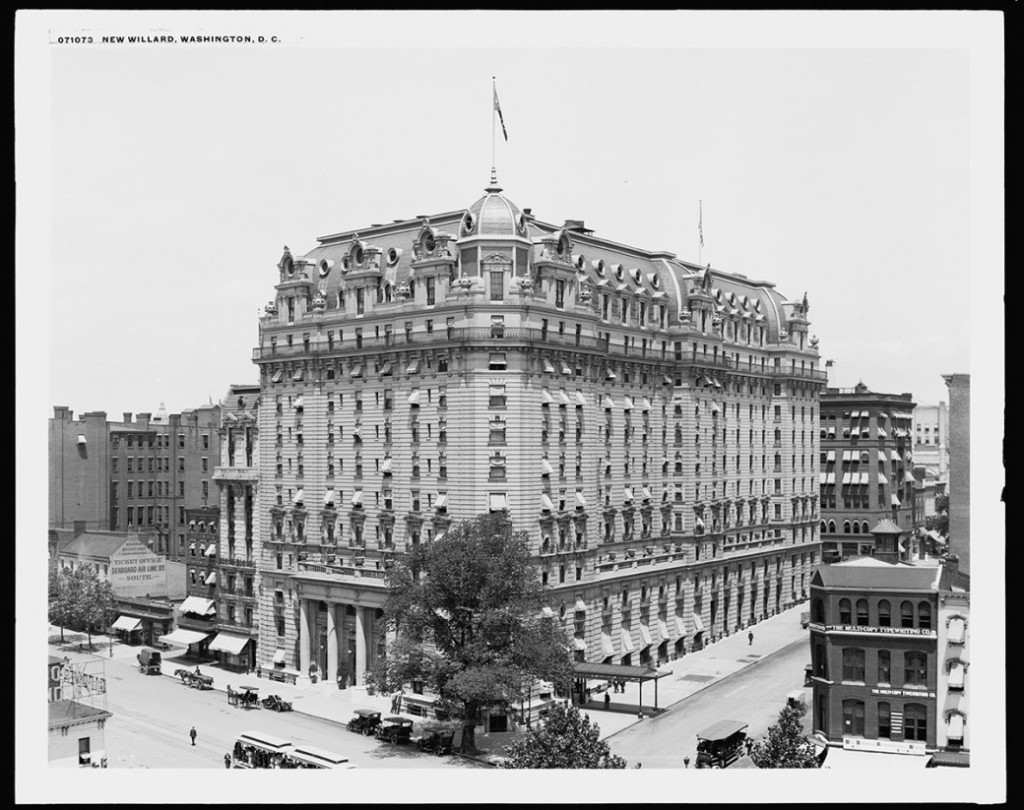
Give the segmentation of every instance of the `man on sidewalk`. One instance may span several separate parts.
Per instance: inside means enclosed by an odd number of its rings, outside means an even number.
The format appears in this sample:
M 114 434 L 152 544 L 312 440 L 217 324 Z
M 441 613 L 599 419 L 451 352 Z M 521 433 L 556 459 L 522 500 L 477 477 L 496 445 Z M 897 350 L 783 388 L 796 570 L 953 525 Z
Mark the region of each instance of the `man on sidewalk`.
M 748 646 L 752 645 L 753 640 L 754 636 L 752 630 L 748 632 Z
M 197 735 L 194 725 L 190 730 L 189 735 L 191 739 L 191 745 L 195 747 L 195 742 Z

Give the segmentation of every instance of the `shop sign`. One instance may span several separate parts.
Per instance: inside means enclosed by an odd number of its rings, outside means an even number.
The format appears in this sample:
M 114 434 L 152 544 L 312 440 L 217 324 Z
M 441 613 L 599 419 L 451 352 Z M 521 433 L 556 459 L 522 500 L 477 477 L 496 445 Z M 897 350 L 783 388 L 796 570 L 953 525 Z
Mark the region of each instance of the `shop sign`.
M 934 691 L 920 690 L 892 689 L 878 688 L 871 688 L 871 694 L 881 696 L 904 697 L 929 698 L 936 698 L 936 694 Z
M 111 557 L 110 570 L 110 583 L 117 596 L 150 596 L 166 595 L 166 559 L 154 553 L 136 537 L 132 537 Z
M 935 630 L 917 628 L 890 627 L 870 626 L 848 625 L 827 625 L 823 629 L 833 632 L 858 633 L 888 635 L 899 635 L 929 637 L 936 637 Z
M 53 663 L 49 668 L 49 701 L 54 701 L 64 699 L 77 699 L 106 693 L 106 678 L 86 672 L 90 662 L 72 663 Z

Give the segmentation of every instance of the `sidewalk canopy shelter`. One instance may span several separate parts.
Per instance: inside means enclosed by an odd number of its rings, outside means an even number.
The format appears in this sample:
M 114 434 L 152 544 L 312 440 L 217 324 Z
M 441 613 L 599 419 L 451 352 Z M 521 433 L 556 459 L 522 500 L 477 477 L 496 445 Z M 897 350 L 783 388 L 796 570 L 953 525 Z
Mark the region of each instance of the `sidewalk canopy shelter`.
M 658 709 L 657 692 L 657 679 L 671 675 L 671 671 L 662 672 L 653 667 L 616 664 L 611 664 L 580 662 L 574 662 L 573 667 L 574 677 L 578 679 L 582 678 L 585 682 L 592 679 L 629 681 L 638 683 L 640 697 L 638 701 L 642 706 L 642 688 L 644 682 L 653 680 L 655 685 L 655 696 L 654 707 Z
M 191 645 L 199 643 L 207 639 L 211 634 L 205 633 L 178 628 L 171 633 L 160 636 L 159 641 L 174 645 L 187 647 Z

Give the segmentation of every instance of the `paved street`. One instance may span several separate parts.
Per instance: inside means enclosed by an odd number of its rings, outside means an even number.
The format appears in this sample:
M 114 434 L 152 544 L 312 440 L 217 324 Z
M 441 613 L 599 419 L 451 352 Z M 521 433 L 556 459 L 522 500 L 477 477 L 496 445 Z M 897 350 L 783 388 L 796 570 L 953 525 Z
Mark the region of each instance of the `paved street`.
M 623 757 L 632 765 L 639 762 L 646 768 L 683 768 L 683 756 L 690 756 L 692 769 L 696 765 L 696 733 L 722 718 L 749 722 L 748 734 L 758 738 L 775 722 L 789 692 L 803 687 L 804 667 L 808 657 L 807 641 L 801 639 L 777 652 L 760 657 L 749 666 L 723 679 L 702 681 L 709 676 L 696 676 L 698 683 L 710 683 L 708 687 L 675 704 L 665 713 L 637 723 L 607 739 L 613 752 Z M 809 700 L 811 688 L 805 688 L 805 694 Z

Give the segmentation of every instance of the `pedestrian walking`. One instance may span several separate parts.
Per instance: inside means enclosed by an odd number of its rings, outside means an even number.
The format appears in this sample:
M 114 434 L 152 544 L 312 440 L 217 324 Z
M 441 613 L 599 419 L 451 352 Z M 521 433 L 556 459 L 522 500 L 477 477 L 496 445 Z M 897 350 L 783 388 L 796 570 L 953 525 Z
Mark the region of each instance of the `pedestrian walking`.
M 748 645 L 752 645 L 752 644 L 754 637 L 752 630 L 748 632 Z
M 690 760 L 689 756 L 684 756 L 683 760 L 684 764 L 684 768 L 688 768 L 689 764 L 690 764 Z
M 610 701 L 610 695 L 606 692 L 604 696 L 604 701 L 605 709 L 609 711 L 611 699 Z
M 191 739 L 191 745 L 195 747 L 195 742 L 197 735 L 194 725 L 190 730 L 189 735 Z
M 224 758 L 225 768 L 230 770 L 231 766 L 231 753 L 225 753 Z

